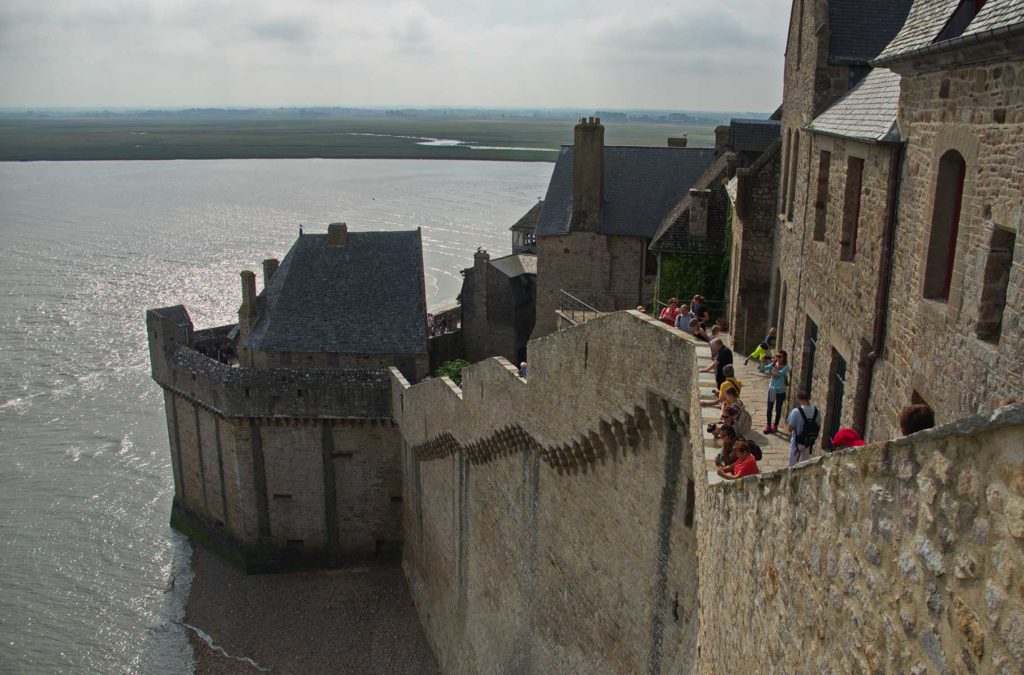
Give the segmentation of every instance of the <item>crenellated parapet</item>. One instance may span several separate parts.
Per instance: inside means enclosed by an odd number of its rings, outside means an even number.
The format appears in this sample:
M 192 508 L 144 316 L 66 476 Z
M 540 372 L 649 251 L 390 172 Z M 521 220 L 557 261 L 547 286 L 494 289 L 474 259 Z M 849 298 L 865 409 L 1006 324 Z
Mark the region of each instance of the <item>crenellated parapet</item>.
M 697 358 L 708 350 L 677 330 L 633 311 L 614 313 L 531 342 L 529 378 L 519 378 L 515 367 L 502 358 L 489 359 L 463 369 L 461 387 L 445 377 L 412 386 L 393 368 L 393 410 L 403 438 L 404 566 L 427 633 L 445 672 L 467 672 L 490 668 L 522 672 L 584 672 L 687 671 L 694 662 L 697 621 L 694 513 L 698 489 L 706 489 L 700 424 L 690 424 L 698 395 Z

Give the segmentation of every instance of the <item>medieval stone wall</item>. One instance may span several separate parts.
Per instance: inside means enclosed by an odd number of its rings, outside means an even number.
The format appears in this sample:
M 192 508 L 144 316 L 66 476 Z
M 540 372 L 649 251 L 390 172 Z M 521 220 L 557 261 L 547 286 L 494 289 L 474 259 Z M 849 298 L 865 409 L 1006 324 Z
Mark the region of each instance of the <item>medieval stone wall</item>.
M 912 436 L 818 459 L 799 468 L 714 487 L 700 512 L 701 671 L 706 672 L 1017 672 L 1024 667 L 1024 481 L 1024 404 Z
M 1019 59 L 992 65 L 948 68 L 925 73 L 907 72 L 903 80 L 899 122 L 902 134 L 908 139 L 900 202 L 887 355 L 877 376 L 871 415 L 893 424 L 901 406 L 917 394 L 934 408 L 940 423 L 974 412 L 991 409 L 1001 399 L 1024 396 L 1024 359 L 1020 358 L 1024 335 L 1024 245 L 1021 240 L 1022 190 L 1024 183 L 1024 62 Z M 948 150 L 956 150 L 967 162 L 952 284 L 948 303 L 922 297 L 940 159 Z M 1002 333 L 997 341 L 980 339 L 977 329 L 983 291 L 988 281 L 986 267 L 996 231 L 1012 233 L 1017 239 L 1009 278 L 1000 280 L 1008 287 L 1002 319 Z
M 509 671 L 524 672 L 688 672 L 694 664 L 697 620 L 693 456 L 702 433 L 687 416 L 697 395 L 694 354 L 705 349 L 675 330 L 634 312 L 619 312 L 531 343 L 529 381 L 516 377 L 514 367 L 502 359 L 491 359 L 464 369 L 461 389 L 442 379 L 411 387 L 395 372 L 394 407 L 404 441 L 405 569 L 423 623 L 443 669 L 449 672 Z
M 538 242 L 538 261 L 536 318 L 533 337 L 538 338 L 554 332 L 557 326 L 556 312 L 561 304 L 560 290 L 595 291 L 611 291 L 613 297 L 621 301 L 618 306 L 607 309 L 621 309 L 649 303 L 657 270 L 644 268 L 649 242 L 637 237 L 609 236 L 586 232 L 573 232 L 567 235 L 539 237 Z
M 390 376 L 384 370 L 270 368 L 266 369 L 232 368 L 192 349 L 192 343 L 219 336 L 222 330 L 192 332 L 191 326 L 177 326 L 154 311 L 147 316 L 154 378 L 163 388 L 176 488 L 172 524 L 218 549 L 247 569 L 260 570 L 305 565 L 326 566 L 355 558 L 371 558 L 398 552 L 401 540 L 401 498 L 400 437 L 391 418 Z

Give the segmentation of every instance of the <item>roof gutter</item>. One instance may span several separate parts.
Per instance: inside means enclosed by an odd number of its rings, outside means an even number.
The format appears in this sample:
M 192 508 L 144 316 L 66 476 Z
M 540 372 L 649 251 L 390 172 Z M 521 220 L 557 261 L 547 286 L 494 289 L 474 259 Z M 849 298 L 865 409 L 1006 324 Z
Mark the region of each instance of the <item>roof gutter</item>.
M 972 33 L 948 40 L 936 43 L 930 43 L 906 52 L 902 52 L 873 60 L 869 64 L 875 67 L 887 67 L 893 63 L 928 55 L 941 53 L 962 47 L 971 46 L 991 40 L 1002 39 L 1024 35 L 1024 22 L 990 29 L 976 33 Z
M 854 136 L 828 131 L 818 129 L 813 127 L 808 124 L 801 128 L 811 133 L 818 135 L 854 141 L 869 144 L 877 145 L 896 146 L 900 144 L 901 140 L 890 140 L 874 138 Z
M 903 157 L 905 145 L 901 143 L 893 149 L 889 171 L 886 224 L 880 248 L 879 279 L 875 295 L 871 351 L 862 356 L 858 364 L 858 376 L 854 399 L 854 413 L 853 426 L 864 438 L 866 433 L 867 415 L 875 366 L 884 351 L 894 254 L 894 244 L 901 180 Z

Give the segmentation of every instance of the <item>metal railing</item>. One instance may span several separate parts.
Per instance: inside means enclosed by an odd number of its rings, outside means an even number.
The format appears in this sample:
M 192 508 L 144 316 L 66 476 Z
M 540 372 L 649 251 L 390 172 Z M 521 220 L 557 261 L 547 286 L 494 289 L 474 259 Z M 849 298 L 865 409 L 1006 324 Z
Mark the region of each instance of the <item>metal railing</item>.
M 560 303 L 559 310 L 565 318 L 577 324 L 587 321 L 608 312 L 630 309 L 636 309 L 639 303 L 639 293 L 630 291 L 611 291 L 591 289 L 562 289 L 560 293 Z

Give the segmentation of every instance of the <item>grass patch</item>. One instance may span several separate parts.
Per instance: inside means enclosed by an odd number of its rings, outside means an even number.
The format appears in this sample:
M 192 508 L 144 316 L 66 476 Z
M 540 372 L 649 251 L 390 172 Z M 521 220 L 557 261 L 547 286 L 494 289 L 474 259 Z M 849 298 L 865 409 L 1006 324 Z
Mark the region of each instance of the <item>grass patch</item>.
M 373 158 L 554 161 L 559 145 L 572 143 L 573 124 L 567 120 L 406 118 L 256 119 L 246 117 L 213 119 L 149 116 L 70 116 L 62 117 L 0 117 L 0 161 L 227 159 L 268 158 Z M 687 133 L 692 147 L 711 147 L 714 143 L 714 127 L 648 122 L 613 122 L 606 126 L 606 144 L 664 146 L 668 137 Z M 420 146 L 419 138 L 455 139 L 467 144 L 456 146 Z M 474 149 L 467 146 L 485 146 L 490 149 Z

